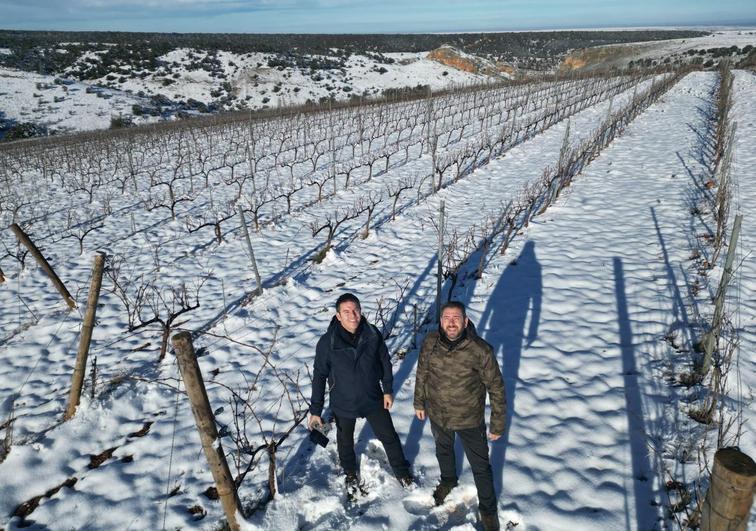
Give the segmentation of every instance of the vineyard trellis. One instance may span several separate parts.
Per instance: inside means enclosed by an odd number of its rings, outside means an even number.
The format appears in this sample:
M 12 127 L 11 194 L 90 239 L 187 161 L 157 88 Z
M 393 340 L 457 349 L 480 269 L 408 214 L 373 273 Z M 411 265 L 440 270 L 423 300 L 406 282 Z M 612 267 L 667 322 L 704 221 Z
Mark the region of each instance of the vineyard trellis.
M 53 258 L 70 257 L 69 241 L 78 242 L 78 255 L 100 248 L 109 254 L 106 291 L 120 305 L 128 333 L 158 327 L 159 338 L 158 367 L 166 352 L 169 335 L 183 326 L 179 319 L 200 309 L 202 286 L 223 280 L 222 275 L 206 266 L 210 255 L 223 257 L 243 253 L 242 237 L 254 262 L 250 236 L 256 237 L 254 248 L 269 250 L 264 239 L 288 222 L 303 227 L 287 244 L 299 244 L 291 258 L 305 268 L 309 258 L 324 258 L 332 248 L 369 235 L 380 224 L 392 222 L 404 210 L 421 203 L 517 145 L 585 109 L 640 87 L 627 105 L 619 105 L 591 137 L 571 149 L 569 128 L 556 167 L 547 169 L 507 204 L 467 230 L 447 233 L 440 277 L 451 278 L 450 294 L 461 266 L 476 252 L 503 252 L 517 231 L 552 203 L 575 175 L 635 117 L 679 78 L 673 75 L 641 76 L 628 74 L 484 88 L 383 105 L 337 109 L 329 113 L 299 114 L 256 121 L 211 124 L 197 127 L 101 138 L 84 144 L 74 141 L 31 147 L 21 144 L 0 149 L 0 182 L 7 184 L 0 207 L 1 220 L 16 222 L 42 243 Z M 264 360 L 255 369 L 269 368 L 278 384 L 268 397 L 245 398 L 240 389 L 253 390 L 244 377 L 232 377 L 214 386 L 237 398 L 225 418 L 236 433 L 236 463 L 242 480 L 258 457 L 246 431 L 248 419 L 264 437 L 269 458 L 274 461 L 277 436 L 298 424 L 298 376 L 280 374 Z M 255 293 L 279 271 L 289 267 L 289 247 L 278 245 L 276 252 L 260 252 L 262 275 L 255 271 Z M 23 274 L 25 254 L 2 232 L 5 253 L 0 260 L 9 279 Z M 40 208 L 35 194 L 66 199 L 53 209 Z M 271 422 L 270 412 L 289 402 L 291 413 L 282 421 Z M 245 234 L 245 214 L 251 215 L 254 234 Z M 283 267 L 270 267 L 286 247 Z M 86 205 L 85 216 L 68 214 Z M 250 297 L 241 297 L 235 304 L 249 304 Z

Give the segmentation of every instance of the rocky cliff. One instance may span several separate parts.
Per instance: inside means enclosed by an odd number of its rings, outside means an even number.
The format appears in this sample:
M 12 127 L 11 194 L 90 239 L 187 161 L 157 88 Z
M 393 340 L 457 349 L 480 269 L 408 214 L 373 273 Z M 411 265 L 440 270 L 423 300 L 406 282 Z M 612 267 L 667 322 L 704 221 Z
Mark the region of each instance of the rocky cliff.
M 466 53 L 451 46 L 444 45 L 428 53 L 427 58 L 456 69 L 476 74 L 488 76 L 505 76 L 510 77 L 514 75 L 515 69 L 510 65 L 503 63 L 495 62 Z

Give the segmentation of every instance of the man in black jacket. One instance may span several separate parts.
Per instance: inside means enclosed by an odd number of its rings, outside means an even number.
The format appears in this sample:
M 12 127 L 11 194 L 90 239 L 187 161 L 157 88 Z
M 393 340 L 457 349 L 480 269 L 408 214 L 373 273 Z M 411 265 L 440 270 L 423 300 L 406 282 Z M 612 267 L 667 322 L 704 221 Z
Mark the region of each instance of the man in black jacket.
M 354 448 L 354 432 L 356 419 L 364 417 L 385 449 L 390 464 L 396 477 L 403 486 L 407 487 L 414 483 L 389 411 L 393 404 L 393 374 L 387 348 L 380 332 L 361 315 L 360 301 L 352 293 L 345 293 L 336 300 L 336 312 L 327 331 L 317 343 L 313 374 L 309 424 L 310 429 L 323 423 L 321 416 L 324 405 L 325 383 L 329 383 L 329 402 L 336 421 L 337 431 L 337 446 L 340 463 L 346 475 L 347 494 L 351 497 L 356 495 L 359 483 L 357 472 L 358 468 Z

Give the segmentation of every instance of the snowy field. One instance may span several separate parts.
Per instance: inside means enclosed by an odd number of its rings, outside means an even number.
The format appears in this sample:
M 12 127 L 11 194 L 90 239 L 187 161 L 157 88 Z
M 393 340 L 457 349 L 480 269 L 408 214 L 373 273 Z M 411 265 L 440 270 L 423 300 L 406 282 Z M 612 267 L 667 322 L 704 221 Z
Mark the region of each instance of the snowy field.
M 507 435 L 490 446 L 502 524 L 515 529 L 674 529 L 685 516 L 668 512 L 675 498 L 664 486 L 672 478 L 694 489 L 699 464 L 686 454 L 704 439 L 711 459 L 711 436 L 686 415 L 700 391 L 669 383 L 690 368 L 693 337 L 712 312 L 711 296 L 722 268 L 715 268 L 701 291 L 693 293 L 692 243 L 701 229 L 691 218 L 691 204 L 709 165 L 706 155 L 719 76 L 714 72 L 689 73 L 638 117 L 572 181 L 556 202 L 519 231 L 502 255 L 496 246 L 465 261 L 454 254 L 472 250 L 505 206 L 539 183 L 545 168 L 554 167 L 566 142 L 575 147 L 665 76 L 477 92 L 462 97 L 366 109 L 362 115 L 328 114 L 235 130 L 223 127 L 162 139 L 148 138 L 147 161 L 120 158 L 118 167 L 108 164 L 106 139 L 95 149 L 73 145 L 43 154 L 7 151 L 4 176 L 14 187 L 1 214 L 4 227 L 17 221 L 41 247 L 81 307 L 69 312 L 31 257 L 24 257 L 7 229 L 0 234 L 5 250 L 0 265 L 7 280 L 0 284 L 0 425 L 12 444 L 0 470 L 0 526 L 7 528 L 148 529 L 217 528 L 224 513 L 205 493 L 212 483 L 173 354 L 158 360 L 162 328 L 137 325 L 192 301 L 196 287 L 200 305 L 177 318 L 170 331 L 191 330 L 233 475 L 250 461 L 245 451 L 276 439 L 295 424 L 308 404 L 314 345 L 330 321 L 334 299 L 346 289 L 359 295 L 369 318 L 390 331 L 397 394 L 392 416 L 418 480 L 418 488 L 405 492 L 394 480 L 382 450 L 368 429 L 358 422 L 361 475 L 370 492 L 357 511 L 345 509 L 333 430 L 327 449 L 312 446 L 301 424 L 277 448 L 277 497 L 247 518 L 247 529 L 475 529 L 476 493 L 466 463 L 459 484 L 442 507 L 433 508 L 430 494 L 439 477 L 429 427 L 414 418 L 412 404 L 416 349 L 432 318 L 436 279 L 437 211 L 445 202 L 448 267 L 460 265 L 455 284 L 447 279 L 444 295 L 465 302 L 480 334 L 494 346 L 506 381 L 509 409 Z M 756 455 L 749 398 L 756 383 L 753 361 L 756 277 L 752 257 L 754 224 L 745 217 L 739 250 L 741 266 L 730 299 L 741 341 L 738 383 L 730 390 L 728 412 L 743 409 L 744 431 L 738 442 L 745 454 Z M 95 250 L 120 258 L 104 281 L 90 358 L 98 357 L 94 388 L 89 377 L 75 418 L 62 422 Z M 746 211 L 756 192 L 748 179 L 756 168 L 756 75 L 736 71 L 732 119 L 738 122 L 732 174 L 736 184 L 732 213 Z M 259 296 L 237 217 L 218 222 L 237 202 L 249 209 L 275 195 L 293 193 L 291 214 L 281 196 L 261 207 L 260 230 L 250 233 L 265 288 Z M 247 507 L 266 495 L 267 461 L 263 451 L 241 485 L 239 496 Z M 312 261 L 324 239 L 311 228 L 359 210 L 335 231 L 333 246 L 320 264 Z M 451 161 L 439 191 L 424 176 L 431 164 L 429 131 L 437 135 L 436 164 Z M 254 414 L 240 444 L 232 391 L 246 396 Z M 248 155 L 236 161 L 229 147 L 250 137 L 256 184 L 238 178 L 250 169 Z M 303 144 L 272 160 L 274 133 L 289 130 Z M 134 315 L 121 301 L 148 284 L 154 299 Z M 394 212 L 391 192 L 411 183 Z M 392 123 L 397 127 L 371 137 L 370 126 Z M 343 145 L 319 158 L 317 145 Z M 167 197 L 183 194 L 173 217 Z M 417 308 L 420 330 L 413 333 L 413 308 Z M 377 200 L 371 221 L 363 207 Z M 140 154 L 138 140 L 122 153 Z M 39 497 L 18 516 L 18 507 Z
M 251 109 L 303 104 L 309 99 L 316 102 L 322 97 L 334 96 L 337 100 L 347 99 L 352 94 L 365 97 L 380 96 L 383 89 L 392 88 L 413 87 L 419 84 L 428 85 L 434 90 L 484 81 L 488 77 L 454 69 L 427 58 L 427 52 L 415 53 L 385 53 L 385 57 L 392 59 L 394 63 L 377 63 L 369 57 L 357 54 L 351 55 L 344 69 L 323 70 L 314 76 L 305 69 L 288 67 L 280 68 L 268 66 L 268 61 L 275 56 L 261 53 L 237 54 L 220 50 L 216 56 L 226 77 L 233 87 L 233 93 Z M 187 99 L 192 98 L 205 103 L 211 103 L 214 99 L 211 93 L 218 85 L 218 81 L 205 70 L 188 70 L 189 57 L 206 57 L 208 53 L 202 50 L 178 49 L 163 56 L 161 60 L 182 65 L 176 71 L 180 76 L 168 88 L 161 85 L 162 78 L 128 80 L 118 86 L 124 90 L 135 93 L 141 90 L 150 95 L 160 93 L 168 94 L 172 99 Z M 315 59 L 334 59 L 327 56 L 314 56 Z
M 651 43 L 644 43 L 639 46 L 639 59 L 658 59 L 677 54 L 682 54 L 690 50 L 716 48 L 736 46 L 740 48 L 750 45 L 756 46 L 756 28 L 744 28 L 740 29 L 726 29 L 715 31 L 710 35 L 684 39 L 673 39 Z
M 128 93 L 110 89 L 99 89 L 95 92 L 86 92 L 91 84 L 79 82 L 68 84 L 55 84 L 55 76 L 37 74 L 0 67 L 0 117 L 21 122 L 31 122 L 43 125 L 52 130 L 65 131 L 80 131 L 110 128 L 111 118 L 123 115 L 132 115 L 132 104 L 141 103 L 144 99 Z

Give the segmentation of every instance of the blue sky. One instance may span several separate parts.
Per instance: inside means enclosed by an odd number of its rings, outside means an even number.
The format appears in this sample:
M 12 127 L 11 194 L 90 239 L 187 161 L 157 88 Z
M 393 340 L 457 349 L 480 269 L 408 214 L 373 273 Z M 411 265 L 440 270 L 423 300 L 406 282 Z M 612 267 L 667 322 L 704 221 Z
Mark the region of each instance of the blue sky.
M 0 28 L 9 29 L 156 31 L 161 32 L 322 33 L 377 33 L 493 31 L 540 29 L 643 26 L 747 25 L 756 26 L 756 0 L 532 0 L 244 0 L 0 0 Z

